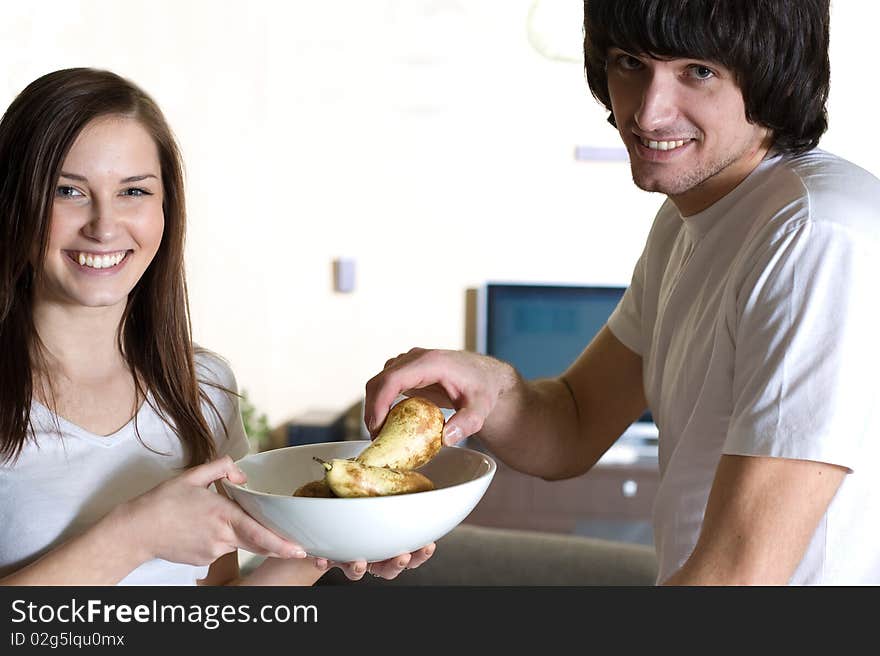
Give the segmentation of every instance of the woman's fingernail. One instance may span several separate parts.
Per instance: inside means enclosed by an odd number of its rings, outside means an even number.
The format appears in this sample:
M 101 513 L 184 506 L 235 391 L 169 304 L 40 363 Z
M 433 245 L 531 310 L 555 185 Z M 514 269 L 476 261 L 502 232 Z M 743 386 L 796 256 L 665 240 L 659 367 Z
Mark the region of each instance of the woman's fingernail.
M 297 549 L 293 550 L 293 557 L 298 558 L 305 558 L 307 555 L 305 551 L 301 549 Z

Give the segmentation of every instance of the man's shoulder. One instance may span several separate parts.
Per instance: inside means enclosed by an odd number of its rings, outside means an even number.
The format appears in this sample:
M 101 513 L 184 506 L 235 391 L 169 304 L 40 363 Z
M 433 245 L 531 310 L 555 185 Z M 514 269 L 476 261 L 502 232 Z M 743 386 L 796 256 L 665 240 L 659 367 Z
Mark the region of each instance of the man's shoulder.
M 877 232 L 880 228 L 880 205 L 876 202 L 880 195 L 880 180 L 867 170 L 850 161 L 821 149 L 815 149 L 802 154 L 779 157 L 778 161 L 768 172 L 768 182 L 777 190 L 785 189 L 790 195 L 790 201 L 801 198 L 811 221 L 835 223 Z
M 815 149 L 802 154 L 782 157 L 774 172 L 778 175 L 790 177 L 798 182 L 812 201 L 837 202 L 848 204 L 871 201 L 872 206 L 880 194 L 880 180 L 870 172 L 856 164 L 841 157 L 820 149 Z

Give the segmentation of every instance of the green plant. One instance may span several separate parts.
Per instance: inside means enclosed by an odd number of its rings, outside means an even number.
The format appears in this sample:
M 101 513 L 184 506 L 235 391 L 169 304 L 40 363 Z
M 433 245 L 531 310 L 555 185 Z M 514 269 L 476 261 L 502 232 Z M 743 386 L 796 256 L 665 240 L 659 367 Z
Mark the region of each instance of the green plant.
M 250 399 L 246 390 L 242 389 L 239 405 L 245 432 L 251 445 L 251 450 L 255 452 L 259 452 L 268 444 L 270 428 L 266 414 L 259 412 Z

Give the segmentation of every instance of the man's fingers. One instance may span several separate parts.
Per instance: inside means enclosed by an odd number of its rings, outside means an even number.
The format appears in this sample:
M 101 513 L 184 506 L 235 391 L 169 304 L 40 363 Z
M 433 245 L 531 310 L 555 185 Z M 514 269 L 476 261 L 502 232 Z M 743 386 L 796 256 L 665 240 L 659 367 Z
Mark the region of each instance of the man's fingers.
M 437 356 L 432 352 L 428 352 L 423 349 L 415 348 L 389 362 L 384 370 L 369 380 L 365 387 L 365 422 L 372 435 L 379 430 L 386 417 L 391 404 L 404 391 L 424 388 L 437 383 L 442 385 L 442 381 L 437 378 L 436 371 L 440 369 L 436 365 Z
M 418 396 L 428 399 L 440 407 L 448 407 L 451 405 L 449 396 L 444 388 L 438 384 L 434 384 L 422 388 L 405 390 L 402 394 L 407 397 Z
M 443 433 L 443 443 L 448 446 L 453 446 L 482 429 L 486 417 L 488 412 L 479 407 L 468 405 L 457 412 L 448 419 L 444 426 Z
M 444 399 L 437 405 L 447 405 L 446 401 L 451 398 L 448 390 L 457 387 L 450 384 L 443 365 L 445 354 L 437 351 L 426 352 L 420 349 L 415 349 L 417 356 L 408 355 L 399 357 L 399 361 L 405 365 L 394 364 L 368 381 L 365 387 L 365 403 L 364 408 L 365 422 L 371 434 L 375 434 L 382 425 L 394 400 L 404 392 L 415 394 L 427 393 L 433 399 Z

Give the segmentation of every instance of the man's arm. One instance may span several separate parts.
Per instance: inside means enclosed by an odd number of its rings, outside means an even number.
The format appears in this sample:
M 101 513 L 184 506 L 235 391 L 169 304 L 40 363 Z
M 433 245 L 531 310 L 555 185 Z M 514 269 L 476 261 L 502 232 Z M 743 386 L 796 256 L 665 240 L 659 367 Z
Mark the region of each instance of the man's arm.
M 847 473 L 847 468 L 820 462 L 769 457 L 723 455 L 720 461 L 708 501 L 700 536 L 692 554 L 679 570 L 662 583 L 666 585 L 760 585 L 787 584 L 802 559 L 817 526 Z
M 627 348 L 606 328 L 602 329 L 572 366 L 559 378 L 525 382 L 509 364 L 488 357 L 464 352 L 415 349 L 389 361 L 383 371 L 367 383 L 365 403 L 365 419 L 373 434 L 377 433 L 393 400 L 401 393 L 424 395 L 442 406 L 455 408 L 456 412 L 447 422 L 444 432 L 445 442 L 454 444 L 476 432 L 498 458 L 514 469 L 549 479 L 571 477 L 587 471 L 646 407 L 642 379 L 641 357 Z
M 548 479 L 562 479 L 579 475 L 590 469 L 633 421 L 643 413 L 647 405 L 643 389 L 641 357 L 623 345 L 605 326 L 572 365 L 558 378 L 522 383 L 511 394 L 510 411 L 498 413 L 502 417 L 506 417 L 507 431 L 502 435 L 493 412 L 479 436 L 491 446 L 493 453 L 513 468 Z

